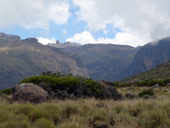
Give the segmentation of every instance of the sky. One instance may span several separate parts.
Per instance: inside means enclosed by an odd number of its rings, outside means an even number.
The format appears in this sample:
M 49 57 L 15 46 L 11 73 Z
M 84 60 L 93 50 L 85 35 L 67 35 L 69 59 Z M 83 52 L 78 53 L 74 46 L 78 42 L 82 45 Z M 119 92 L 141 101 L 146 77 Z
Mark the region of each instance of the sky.
M 83 44 L 92 43 L 106 43 L 136 46 L 141 46 L 151 41 L 170 36 L 170 7 L 169 9 L 170 1 L 168 0 L 0 0 L 0 31 L 9 34 L 20 35 L 21 38 L 35 37 L 39 39 L 42 44 L 55 43 L 57 39 L 61 42 L 69 41 L 71 42 Z

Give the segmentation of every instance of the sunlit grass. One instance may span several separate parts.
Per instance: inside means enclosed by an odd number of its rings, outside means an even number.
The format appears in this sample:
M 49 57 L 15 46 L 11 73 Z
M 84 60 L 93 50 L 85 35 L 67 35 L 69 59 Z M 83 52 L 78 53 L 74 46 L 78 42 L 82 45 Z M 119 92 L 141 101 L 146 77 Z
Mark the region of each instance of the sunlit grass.
M 154 89 L 156 96 L 155 98 L 145 99 L 141 98 L 131 99 L 126 98 L 121 100 L 116 101 L 112 100 L 97 100 L 92 98 L 88 99 L 68 100 L 53 100 L 53 101 L 41 104 L 28 104 L 30 103 L 24 104 L 14 103 L 10 104 L 7 100 L 1 100 L 4 98 L 0 98 L 0 128 L 170 128 L 170 100 L 169 93 L 165 93 L 164 96 L 162 91 L 169 89 L 167 88 L 163 88 L 159 90 L 158 89 Z M 139 90 L 135 89 L 128 93 L 137 93 L 143 90 L 141 87 Z M 118 90 L 120 91 L 124 91 L 126 94 L 125 87 Z M 148 87 L 144 89 L 149 89 Z

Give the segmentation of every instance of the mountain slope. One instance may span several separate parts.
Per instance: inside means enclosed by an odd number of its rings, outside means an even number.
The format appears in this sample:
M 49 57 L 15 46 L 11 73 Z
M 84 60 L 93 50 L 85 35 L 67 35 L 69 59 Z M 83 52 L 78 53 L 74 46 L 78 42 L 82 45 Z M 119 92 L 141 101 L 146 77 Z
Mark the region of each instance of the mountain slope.
M 127 69 L 122 72 L 122 74 L 124 74 L 123 78 L 128 78 L 126 77 L 132 76 L 136 74 L 144 72 L 153 68 L 164 63 L 168 62 L 170 59 L 170 37 L 166 37 L 168 38 L 165 38 L 149 43 L 142 47 L 140 49 L 136 54 L 132 63 Z
M 122 81 L 128 81 L 135 80 L 135 79 L 144 81 L 144 80 L 159 79 L 163 79 L 170 78 L 170 62 L 168 62 L 166 63 L 161 65 L 156 67 L 156 68 L 153 69 L 145 72 L 143 73 L 138 74 L 134 76 L 124 80 Z
M 64 53 L 58 49 L 51 47 L 42 45 L 34 38 L 30 38 L 23 40 L 20 39 L 19 36 L 8 35 L 1 33 L 0 34 L 0 84 L 0 88 L 10 87 L 15 85 L 22 80 L 22 79 L 32 75 L 36 75 L 39 74 L 44 71 L 49 71 L 67 73 L 71 73 L 75 75 L 87 76 L 87 74 L 83 67 L 78 66 L 77 63 L 73 57 Z
M 139 48 L 135 48 L 128 46 L 123 45 L 103 44 L 86 44 L 88 45 L 75 46 L 62 48 L 61 50 L 70 54 L 79 56 L 79 57 L 83 63 L 87 70 L 90 77 L 97 80 L 104 80 L 111 81 L 120 80 L 122 76 L 123 75 L 119 73 L 123 70 L 131 63 L 138 49 Z

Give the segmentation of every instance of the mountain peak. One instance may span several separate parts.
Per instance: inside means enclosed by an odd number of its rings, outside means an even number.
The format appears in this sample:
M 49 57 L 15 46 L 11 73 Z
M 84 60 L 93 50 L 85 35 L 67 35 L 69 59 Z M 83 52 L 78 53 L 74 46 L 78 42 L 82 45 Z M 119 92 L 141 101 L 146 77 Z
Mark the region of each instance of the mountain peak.
M 34 43 L 38 43 L 38 39 L 34 38 L 27 38 L 23 40 L 25 41 Z
M 11 40 L 20 40 L 20 36 L 16 35 L 12 35 L 3 33 L 0 32 L 0 39 Z
M 168 42 L 169 44 L 170 40 L 170 36 L 167 37 L 153 41 L 145 45 L 158 45 L 163 42 L 166 42 L 164 43 Z

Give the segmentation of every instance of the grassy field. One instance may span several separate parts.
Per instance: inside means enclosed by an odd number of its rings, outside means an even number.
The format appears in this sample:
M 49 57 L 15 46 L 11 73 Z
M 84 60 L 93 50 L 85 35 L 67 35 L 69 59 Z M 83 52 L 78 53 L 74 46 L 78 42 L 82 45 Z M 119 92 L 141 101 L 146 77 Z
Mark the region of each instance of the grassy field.
M 10 98 L 12 97 L 6 96 L 0 96 L 0 128 L 170 128 L 170 89 L 163 87 L 159 89 L 158 88 L 154 89 L 155 97 L 147 99 L 140 98 L 130 99 L 124 98 L 118 101 L 108 100 L 87 99 L 69 100 L 56 100 L 41 104 L 34 105 L 32 104 L 10 103 Z M 142 90 L 148 89 L 148 87 L 142 88 L 137 87 L 132 89 L 128 88 L 121 88 L 117 89 L 124 95 L 128 92 L 129 93 L 133 93 L 137 95 Z

